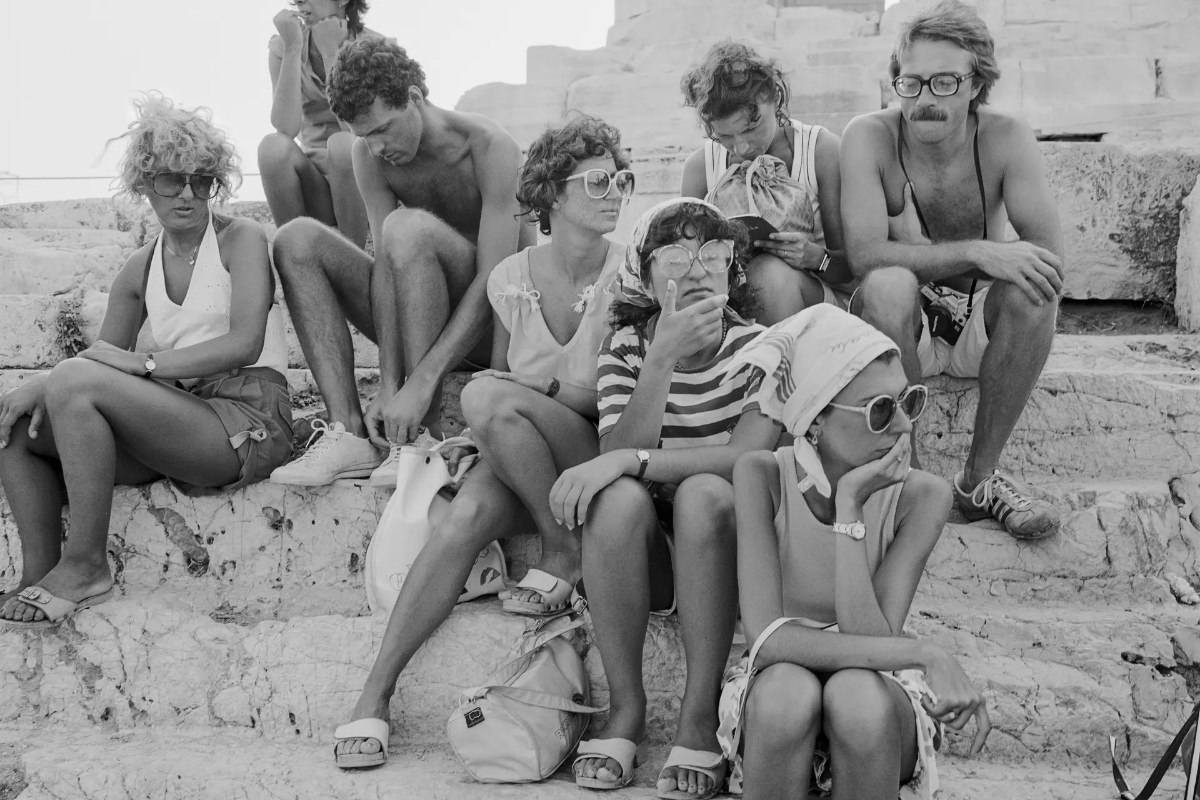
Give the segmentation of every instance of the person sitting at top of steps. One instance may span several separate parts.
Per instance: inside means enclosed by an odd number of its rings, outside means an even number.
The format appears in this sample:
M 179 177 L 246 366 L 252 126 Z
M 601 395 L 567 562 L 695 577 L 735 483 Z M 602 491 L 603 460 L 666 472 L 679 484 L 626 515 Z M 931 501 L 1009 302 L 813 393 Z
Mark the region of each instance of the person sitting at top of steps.
M 487 283 L 491 268 L 533 239 L 533 231 L 520 221 L 515 193 L 521 152 L 512 137 L 488 117 L 440 109 L 428 100 L 423 69 L 395 42 L 365 37 L 343 45 L 331 71 L 328 88 L 332 109 L 359 138 L 352 147 L 355 173 L 366 204 L 375 251 L 374 260 L 333 229 L 309 218 L 297 218 L 280 229 L 274 243 L 275 264 L 305 357 L 328 408 L 329 425 L 303 456 L 271 474 L 273 483 L 322 486 L 340 477 L 367 477 L 390 456 L 372 483 L 394 483 L 396 448 L 414 440 L 422 426 L 437 435 L 442 378 L 466 361 L 482 369 L 490 353 Z M 380 386 L 365 415 L 360 408 L 348 321 L 379 345 Z
M 329 225 L 334 225 L 357 246 L 364 247 L 367 231 L 366 211 L 354 177 L 351 154 L 354 135 L 345 130 L 332 111 L 325 90 L 327 74 L 341 43 L 363 36 L 380 36 L 364 27 L 362 17 L 368 7 L 367 0 L 293 0 L 288 7 L 278 12 L 273 20 L 277 33 L 269 41 L 269 70 L 272 84 L 271 125 L 276 130 L 263 138 L 257 151 L 264 192 L 275 223 L 280 227 L 298 216 L 309 216 Z
M 747 397 L 749 387 L 742 376 L 728 374 L 727 366 L 739 349 L 764 329 L 742 319 L 754 297 L 743 276 L 746 232 L 709 203 L 693 198 L 676 198 L 649 209 L 638 221 L 613 307 L 614 331 L 606 341 L 599 361 L 600 456 L 563 472 L 551 491 L 550 504 L 555 518 L 583 531 L 582 572 L 596 641 L 610 689 L 610 714 L 603 732 L 580 744 L 574 765 L 576 784 L 591 789 L 617 789 L 629 784 L 646 731 L 646 695 L 642 679 L 643 648 L 651 609 L 669 614 L 678 605 L 686 663 L 686 684 L 672 750 L 658 777 L 660 798 L 710 798 L 720 787 L 725 774 L 716 739 L 718 692 L 731 644 L 737 608 L 732 468 L 741 452 L 776 447 L 782 428 L 759 413 Z
M 733 770 L 748 800 L 805 797 L 832 789 L 832 798 L 894 800 L 897 796 L 930 800 L 938 794 L 938 776 L 934 758 L 944 724 L 959 730 L 973 717 L 978 727 L 970 751 L 978 754 L 991 728 L 985 702 L 953 656 L 934 645 L 905 637 L 904 623 L 925 564 L 943 530 L 951 505 L 951 487 L 942 479 L 910 467 L 911 424 L 925 408 L 926 388 L 907 381 L 895 343 L 871 326 L 829 305 L 818 305 L 776 326 L 737 356 L 763 381 L 755 396 L 762 414 L 781 422 L 795 439 L 793 447 L 741 456 L 733 475 L 738 536 L 737 559 L 743 625 L 755 655 L 742 709 L 727 685 L 721 704 L 721 740 L 726 753 L 735 753 L 742 742 L 741 771 Z
M 56 365 L 47 376 L 35 377 L 0 398 L 0 479 L 20 535 L 23 571 L 17 590 L 0 598 L 0 619 L 11 626 L 46 625 L 110 598 L 113 588 L 106 547 L 114 484 L 141 484 L 166 476 L 195 486 L 234 489 L 263 478 L 290 456 L 292 435 L 289 394 L 286 381 L 287 351 L 281 310 L 276 304 L 265 231 L 254 221 L 219 216 L 210 210 L 210 201 L 225 201 L 239 180 L 236 152 L 224 133 L 213 126 L 207 111 L 177 108 L 166 98 L 153 92 L 135 103 L 138 117 L 124 136 L 129 142 L 120 166 L 120 193 L 149 203 L 163 231 L 131 255 L 113 282 L 97 341 L 83 352 Z M 61 522 L 62 482 L 69 502 L 69 536 L 64 543 Z M 135 351 L 144 320 L 151 340 Z
M 979 378 L 979 400 L 970 452 L 953 483 L 957 505 L 969 520 L 993 516 L 1017 539 L 1036 539 L 1053 534 L 1060 524 L 1057 510 L 996 469 L 1001 453 L 1024 408 L 1050 351 L 1063 281 L 1062 233 L 1034 135 L 1026 122 L 983 108 L 999 75 L 992 37 L 976 10 L 956 0 L 947 0 L 911 20 L 900 32 L 889 66 L 900 106 L 856 117 L 845 129 L 842 145 L 842 213 L 850 264 L 860 279 L 882 267 L 902 266 L 912 273 L 892 285 L 884 304 L 867 297 L 864 316 L 898 343 L 905 372 L 911 382 L 937 373 Z M 1011 222 L 1020 240 L 1007 241 L 1006 222 Z
M 840 208 L 839 137 L 822 126 L 805 124 L 791 118 L 788 109 L 790 89 L 779 66 L 742 43 L 723 42 L 712 47 L 701 64 L 685 74 L 681 81 L 685 104 L 695 108 L 709 139 L 685 161 L 680 194 L 705 198 L 729 167 L 769 154 L 782 161 L 794 181 L 809 192 L 808 207 L 798 213 L 798 219 L 808 220 L 809 233 L 786 230 L 771 234 L 771 239 L 751 243 L 759 249 L 749 263 L 746 274 L 761 304 L 759 322 L 772 325 L 807 306 L 830 301 L 846 308 L 850 291 L 840 291 L 853 277 L 843 260 Z
M 505 609 L 540 617 L 568 612 L 580 570 L 578 535 L 553 520 L 547 498 L 559 472 L 597 455 L 597 353 L 605 336 L 612 285 L 626 250 L 606 239 L 635 184 L 616 129 L 592 117 L 579 117 L 561 128 L 547 131 L 533 143 L 520 174 L 518 196 L 525 212 L 534 216 L 550 241 L 504 259 L 491 273 L 487 292 L 495 313 L 493 369 L 478 373 L 462 392 L 462 410 L 477 439 L 483 458 L 470 472 L 403 582 L 378 654 L 348 723 L 336 731 L 335 761 L 342 768 L 374 766 L 386 760 L 389 705 L 398 677 L 416 651 L 450 614 L 477 555 L 492 539 L 534 529 L 542 534 L 542 561 L 505 599 Z

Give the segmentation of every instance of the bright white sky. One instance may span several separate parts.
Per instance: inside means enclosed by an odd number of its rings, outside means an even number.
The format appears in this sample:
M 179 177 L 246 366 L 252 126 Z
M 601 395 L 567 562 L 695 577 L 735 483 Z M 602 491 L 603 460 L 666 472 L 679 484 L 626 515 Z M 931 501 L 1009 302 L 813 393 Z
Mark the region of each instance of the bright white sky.
M 114 174 L 119 144 L 104 154 L 105 140 L 121 133 L 132 119 L 131 97 L 143 90 L 158 89 L 185 106 L 210 106 L 217 124 L 230 133 L 243 159 L 243 171 L 256 172 L 256 144 L 269 129 L 270 82 L 267 67 L 267 41 L 274 31 L 271 19 L 285 3 L 275 0 L 0 0 L 0 52 L 4 89 L 0 99 L 0 176 L 106 176 Z M 603 46 L 614 16 L 614 0 L 373 0 L 365 20 L 369 27 L 396 38 L 424 67 L 434 103 L 451 108 L 468 88 L 487 82 L 525 83 L 525 48 L 541 43 L 591 49 Z M 11 183 L 0 182 L 0 202 L 109 195 L 107 182 L 22 182 L 18 199 Z M 240 199 L 261 198 L 256 180 L 248 180 Z

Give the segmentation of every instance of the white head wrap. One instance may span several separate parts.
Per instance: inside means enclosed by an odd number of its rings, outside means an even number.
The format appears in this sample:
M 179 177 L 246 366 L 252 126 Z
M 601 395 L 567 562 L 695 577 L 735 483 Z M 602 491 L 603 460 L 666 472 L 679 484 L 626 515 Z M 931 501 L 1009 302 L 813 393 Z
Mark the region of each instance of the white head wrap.
M 831 488 L 815 448 L 804 436 L 816 417 L 869 363 L 888 351 L 900 352 L 894 342 L 869 324 L 829 304 L 820 304 L 806 309 L 776 324 L 742 348 L 729 367 L 729 375 L 747 366 L 761 370 L 764 376 L 755 397 L 763 414 L 782 423 L 795 438 L 794 453 L 797 464 L 804 475 L 800 485 L 802 491 L 813 485 L 825 497 L 831 496 Z

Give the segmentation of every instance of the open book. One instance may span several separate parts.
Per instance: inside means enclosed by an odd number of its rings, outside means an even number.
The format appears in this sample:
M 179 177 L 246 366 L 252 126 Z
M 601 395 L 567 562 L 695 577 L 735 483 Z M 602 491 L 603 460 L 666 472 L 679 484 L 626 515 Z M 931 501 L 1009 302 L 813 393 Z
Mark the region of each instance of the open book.
M 770 234 L 777 232 L 776 228 L 762 217 L 758 216 L 745 214 L 730 217 L 731 220 L 738 222 L 746 227 L 749 235 L 751 255 L 755 255 L 761 250 L 754 245 L 755 241 L 767 240 Z

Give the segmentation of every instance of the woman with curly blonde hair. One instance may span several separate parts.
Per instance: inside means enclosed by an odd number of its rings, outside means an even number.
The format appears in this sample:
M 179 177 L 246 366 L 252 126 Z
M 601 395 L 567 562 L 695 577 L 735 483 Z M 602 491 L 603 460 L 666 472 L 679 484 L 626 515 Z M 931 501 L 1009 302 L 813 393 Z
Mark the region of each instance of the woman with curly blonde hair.
M 10 627 L 45 626 L 112 597 L 114 581 L 107 562 L 106 547 L 114 484 L 140 484 L 165 476 L 189 486 L 234 488 L 264 478 L 290 455 L 291 417 L 286 379 L 287 353 L 280 310 L 276 305 L 265 232 L 255 222 L 215 215 L 208 205 L 226 199 L 239 180 L 237 155 L 224 133 L 212 125 L 207 111 L 181 109 L 154 92 L 135 103 L 137 118 L 123 136 L 128 142 L 120 170 L 118 194 L 148 201 L 163 231 L 131 255 L 113 283 L 98 340 L 86 350 L 0 398 L 0 480 L 21 538 L 23 573 L 16 590 L 0 597 L 0 622 Z M 60 486 L 65 483 L 70 512 L 70 538 L 63 542 Z

